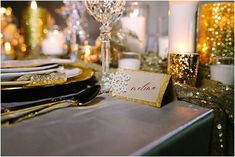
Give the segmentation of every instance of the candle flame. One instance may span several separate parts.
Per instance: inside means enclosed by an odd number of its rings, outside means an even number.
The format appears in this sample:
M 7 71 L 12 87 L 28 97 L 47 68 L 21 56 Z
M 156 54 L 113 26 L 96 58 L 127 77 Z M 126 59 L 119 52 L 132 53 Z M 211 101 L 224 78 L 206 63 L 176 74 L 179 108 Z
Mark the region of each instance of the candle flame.
M 53 35 L 59 35 L 59 31 L 58 30 L 54 30 L 53 33 Z
M 22 52 L 25 52 L 27 49 L 25 44 L 22 44 L 21 49 Z
M 37 8 L 37 4 L 35 0 L 33 0 L 31 3 L 31 9 L 36 10 Z
M 7 41 L 4 45 L 5 53 L 9 55 L 10 53 L 11 55 L 11 44 L 8 42 Z

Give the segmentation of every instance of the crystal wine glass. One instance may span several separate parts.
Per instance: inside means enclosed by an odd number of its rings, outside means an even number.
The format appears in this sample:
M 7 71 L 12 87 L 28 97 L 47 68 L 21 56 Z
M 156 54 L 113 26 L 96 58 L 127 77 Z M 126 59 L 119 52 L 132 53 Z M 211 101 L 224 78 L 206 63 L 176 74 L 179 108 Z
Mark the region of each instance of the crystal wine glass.
M 110 54 L 110 34 L 111 28 L 110 24 L 118 20 L 120 16 L 121 16 L 125 8 L 126 1 L 124 0 L 85 0 L 85 5 L 87 9 L 89 14 L 93 16 L 97 21 L 102 23 L 102 25 L 100 28 L 100 34 L 102 42 L 101 48 L 102 64 L 102 74 L 101 83 L 102 91 L 105 92 L 109 91 L 110 87 L 109 80 L 109 74 Z

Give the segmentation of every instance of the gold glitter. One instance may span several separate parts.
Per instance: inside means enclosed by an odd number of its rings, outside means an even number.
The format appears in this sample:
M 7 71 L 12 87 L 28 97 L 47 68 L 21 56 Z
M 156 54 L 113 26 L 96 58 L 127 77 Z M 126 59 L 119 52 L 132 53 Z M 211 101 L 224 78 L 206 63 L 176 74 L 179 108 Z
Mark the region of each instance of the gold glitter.
M 197 54 L 177 54 L 171 53 L 168 58 L 168 73 L 171 75 L 174 82 L 175 83 L 187 84 L 192 86 L 196 86 L 197 77 L 199 60 L 199 55 Z
M 232 2 L 212 2 L 214 3 L 205 4 L 200 8 L 199 21 L 198 29 L 199 31 L 198 37 L 197 50 L 200 54 L 200 59 L 202 63 L 209 62 L 213 61 L 213 59 L 210 59 L 216 56 L 220 56 L 233 57 L 234 53 L 234 3 Z M 211 55 L 211 54 L 213 50 L 214 56 Z
M 40 86 L 47 85 L 58 84 L 62 84 L 66 82 L 67 80 L 67 78 L 65 74 L 63 73 L 55 72 L 51 72 L 53 73 L 43 74 L 27 74 L 22 76 L 17 79 L 19 81 L 30 81 L 30 83 L 26 86 Z

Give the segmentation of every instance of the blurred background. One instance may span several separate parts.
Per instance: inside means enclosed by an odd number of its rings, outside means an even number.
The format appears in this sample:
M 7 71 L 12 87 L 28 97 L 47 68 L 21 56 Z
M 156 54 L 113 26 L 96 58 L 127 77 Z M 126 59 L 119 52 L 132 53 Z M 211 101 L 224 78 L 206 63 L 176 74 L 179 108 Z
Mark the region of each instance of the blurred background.
M 24 59 L 42 58 L 49 57 L 69 58 L 73 61 L 83 61 L 86 63 L 101 63 L 100 55 L 101 41 L 99 36 L 101 24 L 94 19 L 87 11 L 83 1 L 33 1 L 1 1 L 1 60 Z M 119 21 L 112 23 L 111 40 L 111 66 L 117 67 L 118 58 L 122 52 L 133 52 L 138 53 L 141 57 L 142 70 L 150 70 L 149 66 L 155 66 L 151 69 L 157 71 L 159 64 L 163 63 L 166 70 L 166 62 L 168 54 L 168 20 L 169 1 L 127 1 L 124 12 Z M 211 63 L 215 57 L 233 57 L 234 51 L 234 43 L 233 39 L 234 33 L 234 6 L 233 2 L 214 2 L 204 1 L 199 3 L 196 17 L 195 36 L 195 52 L 199 52 L 202 63 Z
M 148 19 L 147 30 L 148 34 L 156 34 L 158 29 L 157 22 L 157 18 L 159 21 L 159 18 L 163 18 L 164 22 L 163 25 L 166 25 L 162 29 L 163 34 L 167 34 L 167 30 L 168 20 L 167 15 L 168 17 L 168 5 L 169 7 L 168 1 L 141 1 L 140 4 L 147 5 L 148 9 Z M 56 24 L 62 27 L 66 27 L 66 22 L 61 15 L 56 12 L 57 11 L 55 10 L 65 5 L 64 4 L 63 1 L 37 1 L 37 5 L 45 8 L 48 10 L 55 20 Z M 21 18 L 23 13 L 22 11 L 29 6 L 30 6 L 31 1 L 1 1 L 1 6 L 7 8 L 7 7 L 11 7 L 16 18 L 15 21 L 17 25 L 17 27 L 20 27 L 21 23 Z M 96 32 L 100 26 L 96 24 L 98 23 L 98 22 L 88 15 L 87 18 L 89 18 L 90 25 L 91 29 L 89 29 L 92 35 L 92 32 L 95 32 L 94 35 L 98 36 L 100 32 Z

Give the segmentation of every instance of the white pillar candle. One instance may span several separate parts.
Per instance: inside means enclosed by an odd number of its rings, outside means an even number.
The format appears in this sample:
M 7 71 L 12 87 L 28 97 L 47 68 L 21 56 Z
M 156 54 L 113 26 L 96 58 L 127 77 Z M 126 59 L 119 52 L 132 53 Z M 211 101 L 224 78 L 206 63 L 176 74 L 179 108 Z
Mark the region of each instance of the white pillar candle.
M 141 42 L 141 46 L 140 44 L 141 49 L 144 49 L 145 48 L 146 38 L 146 17 L 142 16 L 135 16 L 134 14 L 131 16 L 125 16 L 121 18 L 122 27 L 125 29 L 131 30 L 132 32 L 136 33 L 136 34 Z
M 49 31 L 47 34 L 47 38 L 42 41 L 42 46 L 41 44 L 43 54 L 48 55 L 60 55 L 64 53 L 64 37 L 63 33 L 57 30 L 53 30 L 55 31 Z
M 169 6 L 169 29 L 168 27 L 169 34 L 169 52 L 174 53 L 195 53 L 195 46 L 196 18 L 196 14 L 198 3 L 198 1 L 170 1 Z
M 131 58 L 122 58 L 124 59 L 119 59 L 118 63 L 118 67 L 123 69 L 127 69 L 138 70 L 140 67 L 140 61 L 139 59 Z
M 234 65 L 217 64 L 213 65 L 211 65 L 210 68 L 211 80 L 219 81 L 220 82 L 227 85 L 233 85 L 234 83 Z
M 159 55 L 161 59 L 163 59 L 167 58 L 168 50 L 168 36 L 161 36 L 163 37 L 159 37 L 158 41 L 159 45 L 159 49 L 158 52 L 159 50 Z

